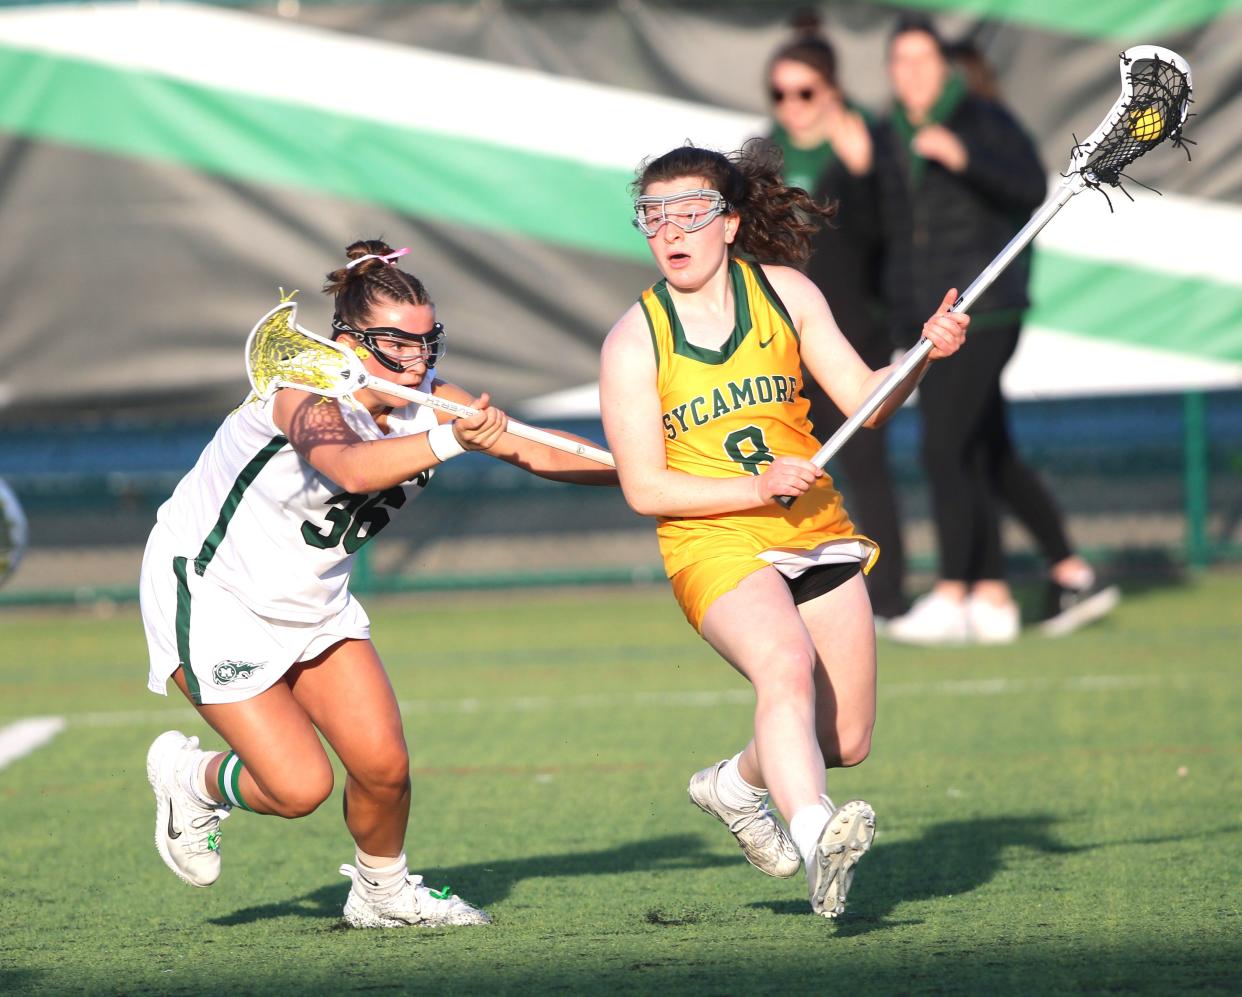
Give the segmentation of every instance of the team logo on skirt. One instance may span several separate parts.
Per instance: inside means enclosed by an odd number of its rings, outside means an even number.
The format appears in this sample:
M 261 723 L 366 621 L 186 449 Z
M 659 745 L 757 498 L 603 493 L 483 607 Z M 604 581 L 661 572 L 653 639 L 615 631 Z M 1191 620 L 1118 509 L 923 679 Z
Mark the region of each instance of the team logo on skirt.
M 262 667 L 266 663 L 251 663 L 240 661 L 222 660 L 213 667 L 213 680 L 218 685 L 226 685 L 239 678 L 244 679 L 250 676 L 253 672 Z

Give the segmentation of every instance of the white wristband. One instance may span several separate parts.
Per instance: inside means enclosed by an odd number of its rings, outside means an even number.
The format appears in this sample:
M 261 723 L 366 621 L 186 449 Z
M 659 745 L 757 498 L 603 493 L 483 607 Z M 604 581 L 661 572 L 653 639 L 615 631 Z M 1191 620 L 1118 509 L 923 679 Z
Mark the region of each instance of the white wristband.
M 461 445 L 454 432 L 451 423 L 444 423 L 436 426 L 427 432 L 427 441 L 433 453 L 440 462 L 444 462 L 465 452 L 465 448 Z

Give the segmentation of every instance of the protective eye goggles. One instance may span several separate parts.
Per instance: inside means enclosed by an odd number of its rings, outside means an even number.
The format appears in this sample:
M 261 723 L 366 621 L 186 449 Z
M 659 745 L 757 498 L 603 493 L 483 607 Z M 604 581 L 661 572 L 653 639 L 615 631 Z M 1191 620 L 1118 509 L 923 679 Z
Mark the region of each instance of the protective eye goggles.
M 413 333 L 393 327 L 373 327 L 366 329 L 356 329 L 335 315 L 331 323 L 335 338 L 342 333 L 347 333 L 354 337 L 375 356 L 382 366 L 396 373 L 404 372 L 421 361 L 427 369 L 435 368 L 446 354 L 445 332 L 442 323 L 436 322 L 429 331 L 422 333 Z
M 635 211 L 634 225 L 648 238 L 653 238 L 665 223 L 674 224 L 686 233 L 695 232 L 705 227 L 722 214 L 732 211 L 732 207 L 718 191 L 710 189 L 696 189 L 663 196 L 645 195 L 637 198 L 634 203 Z

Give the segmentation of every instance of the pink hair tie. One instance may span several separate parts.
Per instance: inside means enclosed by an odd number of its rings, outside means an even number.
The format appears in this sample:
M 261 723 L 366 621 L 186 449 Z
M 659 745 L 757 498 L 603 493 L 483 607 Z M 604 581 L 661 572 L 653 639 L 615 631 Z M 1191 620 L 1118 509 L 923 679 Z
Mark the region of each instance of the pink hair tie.
M 365 261 L 371 259 L 380 259 L 390 265 L 398 258 L 405 256 L 411 252 L 410 247 L 404 247 L 389 254 L 384 255 L 374 254 L 368 254 L 350 261 L 346 266 L 347 270 L 352 268 Z

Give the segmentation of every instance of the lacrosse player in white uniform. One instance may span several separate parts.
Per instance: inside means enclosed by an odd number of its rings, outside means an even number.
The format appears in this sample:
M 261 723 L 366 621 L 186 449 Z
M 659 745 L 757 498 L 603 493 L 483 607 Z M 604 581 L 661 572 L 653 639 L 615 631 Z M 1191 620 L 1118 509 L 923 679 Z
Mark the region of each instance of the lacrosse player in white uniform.
M 411 795 L 408 754 L 395 695 L 369 636 L 369 617 L 348 589 L 353 554 L 424 490 L 440 464 L 468 450 L 483 451 L 547 478 L 585 484 L 617 484 L 613 469 L 505 432 L 506 414 L 435 375 L 445 336 L 423 283 L 395 264 L 403 254 L 378 241 L 358 241 L 347 248 L 348 264 L 328 275 L 324 291 L 335 296 L 334 339 L 357 353 L 370 374 L 477 408 L 478 414 L 455 420 L 366 387 L 339 401 L 288 387 L 263 400 L 254 395 L 227 417 L 195 465 L 160 509 L 144 555 L 140 606 L 150 652 L 149 689 L 163 695 L 170 677 L 224 742 L 222 750 L 200 750 L 197 738 L 166 731 L 149 748 L 146 771 L 156 798 L 155 843 L 164 862 L 185 882 L 205 888 L 215 882 L 221 871 L 221 822 L 234 807 L 293 819 L 310 813 L 333 791 L 333 769 L 317 735 L 321 733 L 345 767 L 344 819 L 356 845 L 355 863 L 340 866 L 352 884 L 343 913 L 354 927 L 485 924 L 491 918 L 447 890 L 432 890 L 408 871 L 404 845 Z

